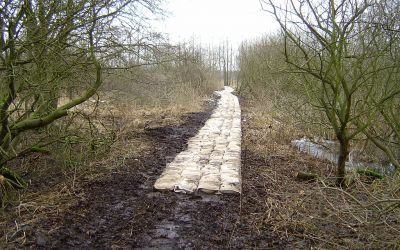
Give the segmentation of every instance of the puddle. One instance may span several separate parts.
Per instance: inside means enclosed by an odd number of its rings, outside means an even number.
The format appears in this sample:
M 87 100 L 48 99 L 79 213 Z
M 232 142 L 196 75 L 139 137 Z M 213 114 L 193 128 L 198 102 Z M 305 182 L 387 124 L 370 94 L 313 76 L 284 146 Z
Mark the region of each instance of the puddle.
M 307 153 L 315 158 L 328 161 L 332 163 L 337 164 L 338 158 L 338 150 L 339 146 L 338 142 L 331 140 L 322 140 L 318 144 L 306 138 L 301 139 L 292 141 L 291 144 L 299 150 L 299 151 Z M 385 166 L 381 164 L 377 163 L 373 163 L 357 162 L 351 160 L 346 162 L 346 170 L 363 169 L 373 169 L 377 171 L 382 174 L 386 175 L 391 174 L 395 172 L 395 167 L 391 164 Z M 349 158 L 352 159 L 351 155 Z
M 150 240 L 148 246 L 140 249 L 194 249 L 194 246 L 190 239 L 189 242 L 186 237 L 187 232 L 192 230 L 193 224 L 193 218 L 192 216 L 193 212 L 202 210 L 198 207 L 205 203 L 209 204 L 210 206 L 224 203 L 221 199 L 221 195 L 212 195 L 200 193 L 191 196 L 176 193 L 175 197 L 177 198 L 175 205 L 169 217 L 162 220 L 157 224 L 155 225 L 154 229 L 149 232 L 148 236 Z M 158 194 L 162 196 L 162 192 Z M 153 196 L 155 193 L 151 193 Z
M 150 232 L 149 236 L 151 239 L 148 246 L 140 249 L 180 249 L 187 248 L 187 244 L 182 238 L 179 232 L 190 226 L 191 219 L 189 215 L 185 215 L 180 213 L 179 208 L 179 201 L 178 203 L 178 209 L 175 209 L 174 213 L 172 218 L 162 220 L 161 222 L 156 225 L 154 229 Z
M 173 223 L 175 222 L 167 221 L 167 220 L 157 225 L 154 233 L 154 237 L 156 238 L 160 238 L 171 239 L 171 240 L 175 239 L 179 236 L 177 232 L 177 229 L 180 228 Z

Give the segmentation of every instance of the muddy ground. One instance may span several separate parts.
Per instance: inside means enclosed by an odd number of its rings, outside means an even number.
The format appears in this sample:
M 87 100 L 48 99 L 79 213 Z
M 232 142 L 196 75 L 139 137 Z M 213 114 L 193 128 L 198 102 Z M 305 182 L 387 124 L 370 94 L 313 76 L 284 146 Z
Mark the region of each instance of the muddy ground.
M 151 150 L 138 157 L 126 159 L 122 166 L 109 172 L 102 173 L 95 179 L 86 179 L 83 174 L 76 182 L 75 196 L 60 213 L 51 213 L 49 217 L 43 214 L 32 223 L 23 223 L 16 232 L 4 230 L 7 234 L 5 248 L 24 248 L 81 249 L 85 248 L 118 249 L 136 248 L 141 249 L 223 249 L 227 248 L 272 247 L 284 244 L 269 231 L 256 232 L 250 222 L 241 220 L 241 213 L 257 209 L 251 201 L 245 198 L 249 192 L 265 192 L 262 187 L 254 189 L 248 186 L 252 176 L 247 170 L 247 164 L 259 161 L 243 150 L 243 196 L 235 195 L 208 195 L 199 193 L 191 195 L 179 194 L 171 192 L 160 192 L 153 190 L 153 185 L 167 163 L 173 160 L 174 156 L 186 148 L 188 139 L 195 135 L 209 117 L 216 104 L 216 100 L 206 103 L 203 112 L 183 114 L 181 124 L 147 128 L 142 132 L 132 131 L 131 136 L 151 142 Z M 15 221 L 9 221 L 8 226 L 15 229 Z M 38 185 L 38 189 L 43 187 Z
M 208 118 L 214 105 L 209 105 L 204 112 L 188 114 L 184 114 L 183 123 L 177 126 L 168 126 L 145 129 L 143 133 L 132 135 L 152 142 L 151 152 L 146 152 L 145 156 L 133 159 L 127 159 L 123 167 L 93 182 L 85 183 L 82 187 L 84 196 L 80 202 L 70 208 L 67 212 L 56 217 L 43 220 L 40 227 L 41 231 L 50 233 L 41 235 L 42 239 L 38 243 L 38 237 L 32 238 L 32 242 L 27 242 L 25 246 L 35 246 L 39 243 L 52 248 L 132 248 L 186 248 L 196 246 L 212 247 L 218 245 L 226 245 L 237 214 L 227 212 L 225 208 L 231 208 L 233 212 L 239 201 L 238 197 L 210 197 L 195 195 L 191 196 L 157 192 L 153 190 L 153 185 L 167 163 L 173 159 L 176 154 L 185 149 L 187 140 L 196 134 Z M 54 225 L 63 225 L 54 230 Z
M 3 226 L 0 248 L 13 249 L 29 248 L 60 249 L 288 249 L 309 248 L 316 245 L 331 248 L 348 248 L 353 242 L 335 242 L 332 237 L 356 239 L 363 244 L 367 241 L 347 228 L 327 223 L 319 227 L 309 222 L 307 213 L 316 214 L 322 210 L 314 204 L 326 204 L 314 199 L 316 184 L 298 182 L 295 178 L 295 172 L 300 169 L 328 174 L 332 171 L 328 165 L 316 161 L 293 157 L 287 148 L 288 142 L 281 141 L 273 147 L 273 153 L 268 152 L 264 155 L 257 151 L 257 145 L 272 137 L 271 129 L 275 129 L 278 134 L 282 134 L 279 127 L 252 122 L 253 116 L 251 103 L 241 99 L 243 132 L 242 163 L 242 195 L 213 195 L 197 194 L 189 195 L 154 191 L 153 185 L 167 163 L 173 160 L 175 155 L 185 149 L 188 139 L 195 135 L 209 117 L 215 105 L 215 101 L 206 103 L 202 112 L 182 114 L 181 123 L 162 125 L 156 119 L 149 128 L 129 132 L 129 138 L 149 142 L 151 146 L 141 151 L 139 155 L 125 158 L 119 167 L 110 168 L 111 170 L 99 170 L 95 178 L 80 174 L 74 182 L 73 194 L 60 201 L 51 209 L 52 204 L 36 204 L 28 213 L 24 202 L 25 213 L 18 213 L 18 205 L 10 210 L 15 212 L 1 220 Z M 56 187 L 44 181 L 32 184 L 30 193 L 41 192 Z M 322 236 L 314 232 L 327 230 Z M 283 150 L 274 150 L 282 146 Z M 316 212 L 312 211 L 315 206 Z

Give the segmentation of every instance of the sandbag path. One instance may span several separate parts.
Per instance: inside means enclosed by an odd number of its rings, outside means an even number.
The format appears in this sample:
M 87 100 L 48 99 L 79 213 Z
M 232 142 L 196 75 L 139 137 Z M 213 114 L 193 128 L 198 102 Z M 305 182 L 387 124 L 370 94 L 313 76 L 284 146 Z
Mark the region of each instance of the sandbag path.
M 233 89 L 226 86 L 224 90 L 216 92 L 220 97 L 217 107 L 209 119 L 196 135 L 188 141 L 188 146 L 186 150 L 178 154 L 171 163 L 168 163 L 164 171 L 154 184 L 154 188 L 158 190 L 172 190 L 176 192 L 189 194 L 198 192 L 213 193 L 241 193 L 240 159 L 241 153 L 241 112 L 238 98 L 232 94 Z

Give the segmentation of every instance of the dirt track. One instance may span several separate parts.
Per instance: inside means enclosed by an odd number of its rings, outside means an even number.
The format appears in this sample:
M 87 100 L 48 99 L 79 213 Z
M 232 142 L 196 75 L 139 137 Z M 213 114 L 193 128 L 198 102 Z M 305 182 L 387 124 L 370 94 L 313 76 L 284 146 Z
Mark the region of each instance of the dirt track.
M 333 249 L 398 249 L 399 212 L 394 210 L 384 219 L 392 225 L 369 223 L 383 219 L 373 210 L 360 209 L 358 202 L 348 198 L 345 193 L 334 188 L 325 188 L 318 183 L 298 181 L 295 177 L 298 171 L 312 172 L 325 177 L 324 181 L 330 185 L 335 183 L 334 166 L 298 152 L 289 146 L 294 134 L 292 130 L 256 111 L 253 102 L 242 99 L 242 195 L 187 195 L 170 192 L 156 192 L 153 188 L 154 183 L 168 162 L 172 161 L 175 155 L 185 149 L 187 140 L 197 132 L 210 115 L 215 103 L 208 102 L 202 112 L 184 113 L 180 119 L 176 116 L 187 111 L 180 111 L 174 114 L 167 110 L 146 111 L 136 117 L 147 126 L 127 125 L 105 160 L 99 158 L 94 165 L 83 167 L 78 173 L 63 171 L 49 155 L 47 161 L 50 167 L 40 173 L 45 160 L 42 155 L 34 155 L 25 165 L 30 167 L 24 177 L 31 181 L 29 188 L 23 192 L 18 203 L 8 207 L 0 215 L 0 237 L 0 249 L 182 249 L 308 249 L 312 248 Z M 376 185 L 367 179 L 359 179 L 349 192 L 367 204 L 377 200 L 368 193 L 376 190 Z M 372 218 L 364 224 L 357 224 L 355 218 L 366 214 Z M 136 150 L 124 151 L 118 148 L 123 147 Z M 399 191 L 398 186 L 394 186 L 395 193 Z M 123 151 L 118 155 L 114 150 Z M 355 231 L 352 225 L 358 225 Z M 383 203 L 379 209 L 385 208 Z
M 264 165 L 265 161 L 248 152 L 245 147 L 242 153 L 243 195 L 188 195 L 169 192 L 157 192 L 153 190 L 153 185 L 167 163 L 171 161 L 177 153 L 185 149 L 187 140 L 196 134 L 210 115 L 216 103 L 212 102 L 207 105 L 204 112 L 185 114 L 180 125 L 174 126 L 153 127 L 142 132 L 133 132 L 132 136 L 151 142 L 152 150 L 144 153 L 138 158 L 128 158 L 123 166 L 92 180 L 80 179 L 79 195 L 70 207 L 60 213 L 47 217 L 42 217 L 33 224 L 25 228 L 26 237 L 22 247 L 35 248 L 41 247 L 56 249 L 74 248 L 125 249 L 135 248 L 142 249 L 223 249 L 264 248 L 282 246 L 282 242 L 268 230 L 257 230 L 254 224 L 259 224 L 252 215 L 262 212 L 263 205 L 255 201 L 253 197 L 263 197 L 267 194 L 264 186 L 254 186 L 254 178 L 264 178 L 251 168 L 255 165 Z M 19 245 L 8 245 L 12 248 Z M 246 128 L 244 123 L 244 134 Z
M 222 197 L 209 197 L 181 195 L 168 192 L 162 193 L 153 191 L 152 186 L 167 162 L 172 160 L 174 156 L 185 148 L 187 140 L 195 134 L 208 118 L 215 104 L 208 106 L 205 112 L 184 115 L 184 122 L 179 126 L 169 126 L 147 129 L 144 133 L 134 135 L 153 142 L 153 150 L 141 158 L 128 160 L 124 167 L 106 177 L 93 182 L 87 183 L 82 187 L 86 197 L 76 205 L 70 208 L 67 213 L 61 214 L 55 218 L 48 218 L 40 223 L 43 231 L 51 230 L 55 224 L 63 226 L 46 235 L 36 235 L 36 239 L 31 246 L 41 244 L 53 248 L 87 248 L 128 248 L 132 247 L 145 248 L 149 247 L 162 248 L 185 248 L 202 245 L 206 246 L 225 245 L 229 238 L 229 232 L 235 222 L 237 215 L 224 212 L 227 207 L 238 205 L 239 198 L 230 196 Z M 202 237 L 197 237 L 201 231 Z M 225 214 L 230 217 L 225 219 Z

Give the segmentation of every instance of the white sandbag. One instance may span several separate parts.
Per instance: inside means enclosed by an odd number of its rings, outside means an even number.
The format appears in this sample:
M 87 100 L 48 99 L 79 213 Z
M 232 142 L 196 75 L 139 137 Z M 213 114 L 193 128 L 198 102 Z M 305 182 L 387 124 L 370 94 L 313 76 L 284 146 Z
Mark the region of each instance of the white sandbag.
M 161 190 L 172 190 L 183 193 L 192 193 L 197 191 L 211 193 L 241 193 L 241 187 L 240 169 L 241 145 L 241 113 L 238 98 L 231 94 L 231 88 L 227 88 L 219 92 L 221 97 L 216 108 L 210 118 L 194 137 L 188 140 L 188 144 L 186 150 L 176 155 L 172 163 L 167 164 L 166 168 L 154 185 L 155 188 Z

